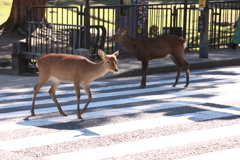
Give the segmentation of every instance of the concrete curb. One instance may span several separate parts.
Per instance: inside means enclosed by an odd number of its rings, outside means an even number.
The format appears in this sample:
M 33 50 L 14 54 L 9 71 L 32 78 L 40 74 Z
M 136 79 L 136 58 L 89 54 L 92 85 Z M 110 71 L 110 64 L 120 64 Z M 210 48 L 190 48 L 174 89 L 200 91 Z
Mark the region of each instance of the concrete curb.
M 11 75 L 17 75 L 17 70 L 15 70 L 9 67 L 5 67 L 7 68 L 0 68 L 0 74 Z
M 199 58 L 199 56 L 198 52 L 190 52 L 185 53 L 184 57 L 190 64 L 190 73 L 191 71 L 192 70 L 203 69 L 221 67 L 225 66 L 229 66 L 240 65 L 240 54 L 238 50 L 220 49 L 216 49 L 218 50 L 211 50 L 209 53 L 209 58 Z M 118 66 L 120 70 L 120 73 L 116 74 L 111 72 L 108 72 L 105 76 L 98 78 L 100 79 L 117 78 L 123 77 L 138 76 L 142 76 L 141 62 L 136 59 L 132 57 L 129 58 L 127 58 L 119 59 L 119 63 Z M 148 75 L 155 74 L 165 73 L 170 72 L 177 72 L 177 68 L 170 58 L 164 58 L 166 59 L 155 60 L 151 60 L 149 63 Z M 10 66 L 6 68 L 0 68 L 0 74 L 11 75 L 17 75 L 18 71 L 13 69 Z M 183 71 L 184 73 L 184 68 Z
M 214 61 L 196 62 L 190 62 L 190 71 L 193 70 L 203 69 L 219 67 L 224 66 L 229 66 L 240 65 L 240 58 L 236 58 L 238 59 L 231 59 Z M 155 74 L 171 72 L 177 72 L 177 68 L 173 63 L 172 65 L 168 65 L 155 67 L 150 67 L 148 70 L 148 75 Z M 141 66 L 139 68 L 130 70 L 124 72 L 119 74 L 115 74 L 103 77 L 102 79 L 115 78 L 125 77 L 136 76 L 140 76 L 142 75 L 142 71 Z M 16 75 L 17 73 L 17 71 L 8 67 L 6 68 L 0 68 L 0 74 L 11 75 Z

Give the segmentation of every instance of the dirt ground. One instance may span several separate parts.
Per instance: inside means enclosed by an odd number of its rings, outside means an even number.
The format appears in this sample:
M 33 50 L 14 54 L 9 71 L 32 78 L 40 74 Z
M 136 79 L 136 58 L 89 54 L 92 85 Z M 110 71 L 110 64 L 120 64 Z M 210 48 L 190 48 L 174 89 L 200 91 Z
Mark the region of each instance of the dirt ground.
M 15 41 L 25 41 L 25 37 L 16 33 L 8 32 L 10 33 L 4 33 L 1 35 L 0 36 L 0 59 L 4 59 L 7 58 L 11 59 L 12 49 L 12 43 Z

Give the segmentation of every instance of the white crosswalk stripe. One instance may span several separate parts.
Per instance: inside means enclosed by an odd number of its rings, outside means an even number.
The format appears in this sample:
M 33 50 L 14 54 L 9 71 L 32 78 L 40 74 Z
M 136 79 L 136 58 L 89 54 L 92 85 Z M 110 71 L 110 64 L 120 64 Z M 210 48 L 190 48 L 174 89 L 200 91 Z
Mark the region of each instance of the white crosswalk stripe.
M 180 159 L 177 160 L 204 160 L 202 159 L 207 160 L 214 159 L 221 160 L 225 160 L 230 158 L 232 160 L 239 160 L 240 158 L 240 153 L 239 155 L 240 149 L 240 148 L 233 148 L 235 149 L 230 149 L 221 151 L 208 153 L 198 156 L 193 156 Z
M 240 149 L 240 103 L 238 99 L 240 91 L 240 67 L 228 67 L 220 69 L 214 69 L 206 71 L 196 71 L 191 73 L 191 82 L 188 88 L 184 88 L 181 84 L 176 87 L 170 87 L 174 80 L 159 80 L 149 81 L 146 89 L 139 89 L 138 86 L 139 77 L 135 80 L 116 85 L 111 84 L 109 80 L 94 82 L 91 88 L 93 95 L 93 102 L 91 102 L 86 113 L 82 115 L 84 121 L 77 119 L 76 112 L 75 94 L 71 84 L 63 84 L 59 86 L 58 98 L 63 110 L 69 112 L 69 116 L 60 116 L 56 107 L 47 92 L 49 86 L 45 86 L 37 96 L 35 112 L 38 116 L 34 117 L 30 117 L 30 111 L 32 92 L 32 88 L 0 90 L 0 151 L 23 155 L 28 159 L 32 159 L 28 157 L 47 159 L 79 159 L 76 157 L 83 157 L 83 159 L 175 159 L 183 160 L 194 159 L 225 159 L 230 156 L 239 159 L 238 153 Z M 84 93 L 81 97 L 83 107 L 87 98 Z M 174 151 L 180 150 L 183 148 L 181 152 L 171 153 Z M 185 77 L 179 80 L 184 83 Z M 203 144 L 212 144 L 207 147 Z M 198 150 L 193 147 L 194 145 Z
M 152 95 L 141 97 L 143 96 L 125 99 L 121 99 L 104 101 L 93 103 L 90 104 L 88 108 L 99 107 L 103 105 L 110 105 L 122 103 L 139 102 L 149 100 L 159 99 L 168 98 L 172 98 L 177 96 L 179 97 L 181 96 L 194 95 L 209 92 L 215 92 L 223 88 L 217 88 L 215 89 L 206 89 L 198 91 L 192 91 L 186 92 L 179 94 L 178 93 L 159 95 Z M 148 92 L 160 91 L 169 90 L 175 90 L 179 88 L 177 87 L 158 87 L 154 88 L 148 89 L 141 91 L 139 89 L 131 91 L 123 91 L 107 93 L 107 96 L 114 96 L 128 94 L 132 94 Z M 24 116 L 29 115 L 29 111 L 25 111 L 21 111 L 8 114 L 1 114 L 0 118 L 7 118 L 19 116 Z M 222 80 L 224 81 L 220 81 L 209 83 L 210 82 L 205 83 L 201 83 L 200 85 L 198 83 L 194 84 L 193 82 L 192 86 L 199 86 L 210 84 L 212 85 L 215 84 L 229 83 L 234 82 L 234 80 L 230 81 L 228 81 Z M 36 109 L 36 112 L 44 113 L 49 112 L 55 112 L 57 111 L 56 107 L 51 107 L 53 108 Z M 61 107 L 65 110 L 72 110 L 76 108 L 76 105 L 70 105 Z M 64 100 L 59 99 L 59 102 L 68 101 L 66 100 L 72 101 L 76 99 L 71 97 L 69 98 L 64 98 Z M 45 99 L 47 100 L 42 100 L 45 101 L 40 103 L 41 104 L 52 103 L 50 99 Z M 229 86 L 225 86 L 225 90 L 232 90 L 231 85 L 229 88 Z M 106 97 L 106 93 L 97 97 Z M 6 104 L 6 106 L 1 107 L 3 108 L 8 108 L 10 107 Z M 27 105 L 31 106 L 31 102 L 28 102 Z M 19 104 L 18 107 L 22 105 L 23 104 Z M 82 98 L 84 99 L 85 98 L 86 100 L 86 96 Z M 235 88 L 235 86 L 232 86 L 233 87 Z M 39 103 L 35 103 L 38 104 L 40 104 Z
M 231 136 L 235 136 L 240 134 L 240 128 L 239 130 L 240 125 L 236 125 L 236 126 L 225 127 L 205 130 L 174 135 L 167 136 L 148 139 L 141 140 L 130 142 L 122 143 L 110 146 L 83 150 L 70 153 L 65 153 L 57 155 L 51 156 L 48 158 L 57 160 L 62 159 L 68 159 L 66 158 L 74 159 L 74 157 L 78 157 L 80 155 L 84 157 L 88 157 L 88 159 L 99 159 L 108 157 L 121 156 L 128 154 L 139 152 L 143 152 L 156 149 L 169 147 L 174 146 L 190 143 L 209 140 L 217 138 L 222 138 Z M 218 134 L 215 133 L 217 132 Z M 201 135 L 203 136 L 198 136 Z M 93 153 L 95 154 L 90 154 Z

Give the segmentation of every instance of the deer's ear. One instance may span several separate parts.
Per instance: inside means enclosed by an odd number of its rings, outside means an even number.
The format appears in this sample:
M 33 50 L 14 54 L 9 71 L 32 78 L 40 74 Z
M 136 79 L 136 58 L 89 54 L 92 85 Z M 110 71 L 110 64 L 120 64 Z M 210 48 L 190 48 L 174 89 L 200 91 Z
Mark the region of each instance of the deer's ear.
M 119 51 L 118 50 L 112 54 L 116 57 L 119 55 Z
M 128 26 L 123 29 L 126 33 L 128 31 L 129 27 L 129 26 Z
M 106 55 L 104 51 L 100 49 L 98 49 L 98 54 L 101 59 L 105 59 Z

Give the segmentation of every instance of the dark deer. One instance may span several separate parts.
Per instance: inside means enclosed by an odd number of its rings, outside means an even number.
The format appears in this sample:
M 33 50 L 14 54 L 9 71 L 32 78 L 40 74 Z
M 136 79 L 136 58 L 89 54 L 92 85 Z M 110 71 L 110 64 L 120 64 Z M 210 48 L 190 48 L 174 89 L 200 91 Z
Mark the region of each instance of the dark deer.
M 129 27 L 127 27 L 123 29 L 118 29 L 115 34 L 110 40 L 110 42 L 119 42 L 124 49 L 125 49 L 134 55 L 138 60 L 142 62 L 142 75 L 141 86 L 139 87 L 144 88 L 146 85 L 146 77 L 148 69 L 149 60 L 156 59 L 160 59 L 165 58 L 170 56 L 173 61 L 177 66 L 178 68 L 178 72 L 176 78 L 176 80 L 172 87 L 174 87 L 178 84 L 178 80 L 183 67 L 187 68 L 186 69 L 186 83 L 185 87 L 187 87 L 189 83 L 189 68 L 190 68 L 189 64 L 183 57 L 184 51 L 186 46 L 186 42 L 184 38 L 174 35 L 163 35 L 155 38 L 151 38 L 135 39 L 131 37 L 127 34 Z

